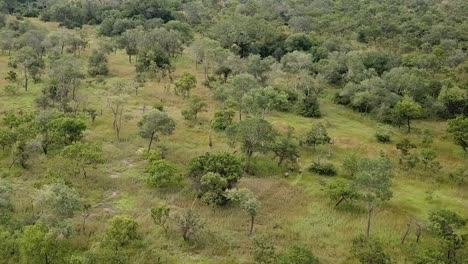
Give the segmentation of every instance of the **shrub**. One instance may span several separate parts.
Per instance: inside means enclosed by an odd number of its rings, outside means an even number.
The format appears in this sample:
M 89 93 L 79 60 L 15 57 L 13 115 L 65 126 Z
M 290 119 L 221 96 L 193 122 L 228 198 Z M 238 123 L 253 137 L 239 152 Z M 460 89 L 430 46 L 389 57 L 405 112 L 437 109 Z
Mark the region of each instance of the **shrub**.
M 375 136 L 378 142 L 382 143 L 386 143 L 391 142 L 392 133 L 390 129 L 386 128 L 379 128 L 376 133 Z
M 303 246 L 294 246 L 289 249 L 287 253 L 279 257 L 278 262 L 280 264 L 319 264 L 319 262 L 318 258 L 314 256 L 312 252 L 307 248 Z
M 224 109 L 220 111 L 219 111 L 214 114 L 214 117 L 211 123 L 211 127 L 216 130 L 224 130 L 229 127 L 232 123 L 235 113 L 236 112 L 230 109 Z
M 120 215 L 121 216 L 115 216 L 109 221 L 110 225 L 105 234 L 105 238 L 107 245 L 115 247 L 115 248 L 129 244 L 133 240 L 138 239 L 137 230 L 138 224 L 132 217 Z
M 149 174 L 146 180 L 148 184 L 154 187 L 163 187 L 180 182 L 180 177 L 176 173 L 177 171 L 175 166 L 165 160 L 158 160 L 150 163 L 147 169 L 147 171 Z
M 321 175 L 330 176 L 335 176 L 337 173 L 337 171 L 334 165 L 331 163 L 314 162 L 309 169 L 310 171 Z
M 367 264 L 367 263 L 382 264 L 388 264 L 392 263 L 390 256 L 386 253 L 385 253 L 381 242 L 374 238 L 367 239 L 363 234 L 353 240 L 353 244 L 352 251 L 353 255 L 358 259 L 360 263 Z

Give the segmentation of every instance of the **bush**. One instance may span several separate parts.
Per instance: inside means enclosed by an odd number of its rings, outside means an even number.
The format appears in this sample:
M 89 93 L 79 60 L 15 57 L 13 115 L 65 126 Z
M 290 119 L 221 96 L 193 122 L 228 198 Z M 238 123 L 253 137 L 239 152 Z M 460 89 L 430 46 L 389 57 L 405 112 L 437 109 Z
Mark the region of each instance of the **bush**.
M 314 96 L 306 96 L 301 102 L 299 112 L 299 114 L 305 117 L 316 118 L 322 117 L 321 116 L 321 114 L 318 99 Z
M 322 175 L 329 176 L 335 176 L 337 173 L 337 171 L 335 167 L 332 163 L 328 163 L 314 162 L 309 169 L 309 171 Z
M 176 167 L 165 160 L 159 160 L 155 161 L 148 165 L 147 171 L 149 174 L 147 178 L 147 183 L 154 187 L 164 187 L 180 182 L 180 177 L 176 173 Z
M 110 225 L 106 232 L 105 237 L 106 244 L 110 246 L 119 247 L 129 244 L 132 240 L 136 240 L 138 237 L 137 230 L 138 224 L 133 218 L 129 216 L 119 215 L 120 216 L 115 216 L 109 221 Z
M 303 246 L 293 246 L 293 247 L 289 249 L 287 253 L 279 257 L 278 262 L 280 264 L 319 264 L 319 260 L 312 253 L 309 249 Z
M 381 128 L 376 132 L 375 136 L 378 142 L 382 143 L 386 143 L 391 142 L 392 132 L 387 128 Z
M 382 264 L 388 264 L 392 263 L 390 256 L 386 253 L 385 253 L 381 242 L 374 238 L 367 239 L 363 234 L 353 240 L 353 244 L 352 251 L 353 255 L 358 259 L 360 263 L 367 264 L 367 263 Z
M 232 123 L 235 113 L 236 112 L 230 109 L 224 109 L 220 111 L 219 111 L 214 114 L 214 117 L 211 123 L 211 127 L 216 130 L 224 130 L 229 127 Z

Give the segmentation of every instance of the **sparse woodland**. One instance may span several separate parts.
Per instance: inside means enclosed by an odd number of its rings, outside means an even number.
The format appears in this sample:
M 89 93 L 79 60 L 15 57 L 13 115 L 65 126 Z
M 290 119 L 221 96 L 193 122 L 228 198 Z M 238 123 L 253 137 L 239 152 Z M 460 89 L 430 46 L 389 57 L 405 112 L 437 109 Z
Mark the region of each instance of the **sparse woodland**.
M 51 264 L 203 263 L 278 264 L 354 263 L 373 264 L 405 263 L 424 264 L 468 264 L 468 1 L 457 0 L 111 0 L 0 0 L 0 263 Z

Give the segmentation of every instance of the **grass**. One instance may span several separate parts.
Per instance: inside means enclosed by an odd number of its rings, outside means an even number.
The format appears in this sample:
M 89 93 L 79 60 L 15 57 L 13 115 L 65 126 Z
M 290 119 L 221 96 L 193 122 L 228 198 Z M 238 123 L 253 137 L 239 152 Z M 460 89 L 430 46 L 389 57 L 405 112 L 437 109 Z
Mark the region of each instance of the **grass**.
M 150 208 L 165 202 L 175 211 L 192 206 L 195 195 L 187 179 L 180 187 L 170 190 L 152 189 L 146 185 L 143 179 L 145 163 L 140 153 L 147 145 L 146 141 L 137 136 L 137 123 L 143 114 L 143 108 L 149 109 L 155 102 L 162 101 L 167 111 L 177 122 L 177 129 L 173 135 L 163 137 L 159 143 L 169 147 L 168 159 L 179 166 L 180 173 L 184 173 L 188 160 L 207 151 L 235 151 L 229 147 L 223 134 L 213 133 L 213 150 L 208 147 L 208 133 L 209 121 L 219 104 L 212 98 L 209 89 L 201 85 L 203 74 L 201 67 L 197 71 L 187 52 L 175 60 L 176 77 L 186 72 L 196 74 L 199 83 L 193 93 L 207 101 L 209 105 L 208 111 L 199 115 L 203 125 L 192 127 L 180 115 L 186 101 L 170 92 L 164 91 L 164 83 L 148 82 L 138 95 L 131 95 L 126 107 L 121 142 L 116 141 L 112 126 L 112 117 L 105 100 L 108 93 L 92 79 L 87 79 L 78 92 L 92 106 L 103 111 L 94 124 L 88 123 L 89 127 L 84 140 L 102 145 L 107 162 L 91 170 L 88 178 L 79 177 L 67 180 L 77 189 L 86 201 L 94 205 L 87 229 L 90 234 L 100 235 L 106 227 L 106 221 L 116 214 L 126 214 L 134 216 L 140 224 L 139 232 L 149 248 L 158 252 L 166 252 L 168 258 L 180 263 L 250 263 L 250 239 L 247 235 L 249 218 L 244 212 L 237 208 L 213 209 L 199 202 L 195 202 L 195 208 L 205 221 L 206 230 L 196 244 L 184 244 L 175 227 L 166 235 L 162 230 L 153 224 L 148 212 Z M 283 177 L 284 171 L 275 167 L 271 154 L 256 156 L 260 177 L 244 177 L 239 186 L 249 188 L 257 194 L 262 204 L 255 228 L 256 234 L 267 234 L 280 252 L 297 243 L 307 245 L 323 263 L 356 263 L 349 254 L 352 237 L 364 232 L 366 217 L 364 209 L 345 207 L 336 209 L 324 192 L 324 185 L 329 179 L 310 173 L 306 169 L 320 154 L 328 150 L 328 146 L 322 146 L 315 151 L 302 146 L 300 164 L 304 169 L 302 174 L 294 173 L 287 179 Z M 388 245 L 388 249 L 398 263 L 403 263 L 408 256 L 407 248 L 400 245 L 399 240 L 410 218 L 426 219 L 429 211 L 436 208 L 450 208 L 468 218 L 468 193 L 465 188 L 436 182 L 433 176 L 419 172 L 412 174 L 399 171 L 394 180 L 394 198 L 376 210 L 373 220 L 372 234 L 379 237 Z M 330 161 L 339 168 L 345 156 L 353 152 L 376 158 L 382 151 L 396 161 L 398 153 L 393 144 L 378 144 L 374 136 L 379 124 L 367 116 L 356 113 L 347 108 L 332 103 L 325 97 L 321 100 L 323 117 L 319 119 L 304 118 L 291 113 L 273 113 L 266 118 L 279 130 L 285 131 L 288 126 L 294 127 L 297 137 L 302 138 L 315 122 L 323 122 L 334 140 Z M 45 177 L 47 159 L 40 154 L 35 154 L 29 170 L 13 169 L 10 173 L 18 189 L 15 198 L 17 211 L 28 208 L 35 189 L 50 180 Z M 446 137 L 444 122 L 428 121 L 416 121 L 413 126 L 420 130 L 429 129 L 434 136 L 434 147 L 437 151 L 443 168 L 440 173 L 445 175 L 455 167 L 467 164 L 461 150 Z M 14 110 L 35 111 L 34 98 L 40 91 L 42 83 L 31 85 L 30 91 L 11 96 L 0 89 L 0 113 Z M 106 78 L 107 82 L 117 79 L 131 80 L 135 75 L 134 67 L 123 52 L 109 55 L 110 76 Z M 79 56 L 85 66 L 88 52 L 98 44 L 93 27 L 86 27 L 91 46 Z M 88 236 L 80 234 L 72 239 L 72 244 L 83 249 L 94 240 Z M 405 137 L 419 143 L 419 134 L 407 135 L 395 128 L 394 142 Z M 33 19 L 33 23 L 52 31 L 57 29 L 57 23 L 43 23 Z M 6 74 L 8 57 L 0 56 L 1 75 Z M 5 167 L 9 161 L 8 154 L 2 154 L 1 166 Z M 0 88 L 7 83 L 0 77 Z M 76 216 L 75 224 L 80 223 L 80 217 Z

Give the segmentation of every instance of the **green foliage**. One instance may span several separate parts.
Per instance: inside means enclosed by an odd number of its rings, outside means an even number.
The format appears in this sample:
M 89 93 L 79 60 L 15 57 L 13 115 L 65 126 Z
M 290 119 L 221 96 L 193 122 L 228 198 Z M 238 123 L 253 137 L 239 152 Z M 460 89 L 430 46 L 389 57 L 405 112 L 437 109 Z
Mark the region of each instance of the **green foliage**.
M 467 117 L 459 116 L 458 118 L 452 119 L 448 121 L 448 132 L 454 139 L 457 144 L 461 146 L 464 151 L 467 152 L 468 150 L 468 119 Z
M 61 181 L 50 185 L 44 186 L 36 200 L 37 203 L 44 213 L 43 218 L 45 224 L 51 224 L 51 222 L 64 219 L 73 217 L 76 211 L 80 209 L 81 207 L 80 195 L 76 190 L 66 185 Z
M 0 224 L 5 224 L 10 218 L 13 211 L 13 205 L 11 200 L 12 192 L 12 188 L 8 181 L 4 179 L 0 179 Z
M 154 139 L 158 140 L 160 135 L 169 135 L 173 133 L 176 127 L 175 121 L 169 117 L 167 113 L 156 110 L 152 110 L 144 115 L 142 119 L 138 123 L 140 137 L 151 140 L 149 141 L 148 151 L 151 151 L 151 146 Z
M 449 179 L 454 182 L 460 186 L 461 186 L 467 182 L 468 182 L 468 169 L 466 168 L 460 167 L 449 173 Z
M 212 128 L 218 130 L 226 130 L 232 123 L 235 113 L 233 110 L 225 108 L 219 111 L 215 112 L 214 117 L 212 120 L 211 125 Z
M 103 154 L 101 148 L 93 144 L 77 142 L 64 148 L 62 152 L 62 156 L 72 161 L 78 168 L 82 170 L 85 177 L 87 177 L 86 166 L 94 166 L 98 164 L 103 162 Z
M 271 149 L 274 153 L 277 158 L 278 156 L 278 167 L 282 164 L 285 159 L 291 161 L 289 162 L 295 163 L 297 159 L 299 156 L 299 145 L 297 141 L 293 138 L 292 133 L 292 129 L 290 129 L 287 134 L 286 136 L 276 136 L 276 137 L 271 147 Z
M 15 236 L 7 230 L 6 230 L 2 227 L 0 227 L 0 258 L 1 258 L 5 261 L 9 260 L 10 259 L 16 260 L 14 256 L 18 256 L 18 241 L 17 241 Z
M 148 177 L 147 175 L 146 181 L 150 186 L 155 187 L 166 187 L 176 183 L 180 182 L 181 178 L 177 173 L 177 167 L 165 160 L 155 160 L 157 161 L 152 161 L 148 164 L 147 169 Z
M 239 142 L 241 145 L 242 150 L 247 157 L 249 162 L 250 162 L 252 155 L 256 152 L 266 152 L 269 148 L 274 138 L 275 133 L 270 123 L 262 119 L 247 119 L 240 122 L 230 127 L 227 131 L 228 136 L 233 143 Z
M 286 254 L 279 256 L 278 261 L 279 264 L 318 264 L 320 263 L 317 257 L 316 258 L 313 254 L 307 247 L 303 246 L 293 246 L 288 250 Z
M 113 217 L 109 222 L 109 226 L 106 231 L 104 241 L 105 246 L 109 247 L 116 250 L 121 247 L 125 246 L 138 239 L 137 228 L 138 228 L 138 224 L 132 217 L 123 215 L 119 215 Z
M 319 103 L 317 97 L 314 95 L 308 95 L 303 98 L 300 105 L 299 114 L 305 117 L 316 118 L 317 118 L 321 117 L 321 115 Z
M 340 178 L 338 178 L 332 182 L 327 185 L 327 193 L 330 197 L 332 200 L 336 202 L 335 206 L 337 206 L 343 202 L 344 201 L 352 201 L 356 200 L 360 198 L 360 195 L 358 190 L 352 181 L 346 179 Z
M 64 254 L 66 249 L 64 244 L 53 238 L 48 231 L 47 227 L 40 224 L 35 224 L 24 227 L 18 239 L 18 245 L 21 261 L 24 263 L 32 263 L 36 264 L 53 262 L 64 263 L 65 259 L 65 255 Z
M 174 91 L 176 95 L 181 95 L 185 98 L 190 97 L 190 91 L 194 88 L 196 87 L 197 81 L 195 76 L 189 73 L 185 73 L 175 82 L 175 86 Z
M 197 96 L 193 96 L 190 100 L 190 102 L 188 106 L 185 110 L 182 111 L 182 115 L 186 120 L 193 121 L 197 121 L 198 115 L 199 113 L 208 111 L 207 110 L 207 103 Z
M 60 117 L 53 120 L 50 125 L 55 132 L 58 137 L 62 139 L 65 144 L 70 144 L 75 142 L 81 139 L 84 131 L 87 127 L 84 121 L 80 119 L 69 117 Z
M 436 160 L 437 156 L 437 154 L 435 150 L 431 148 L 426 148 L 421 150 L 421 161 L 425 169 L 435 173 L 439 171 L 441 168 L 441 163 Z
M 227 187 L 230 188 L 234 187 L 237 182 L 241 179 L 243 173 L 243 169 L 241 160 L 236 156 L 227 152 L 214 154 L 210 153 L 206 153 L 191 160 L 189 167 L 189 176 L 193 179 L 195 186 L 200 186 L 202 176 L 206 175 L 208 173 L 212 173 L 219 174 L 223 178 L 227 179 Z
M 364 200 L 368 203 L 374 203 L 378 201 L 386 201 L 390 200 L 393 195 L 391 189 L 393 172 L 393 168 L 390 159 L 383 157 L 375 160 L 364 159 L 360 162 L 358 172 L 354 176 L 354 181 L 360 193 L 362 193 Z
M 393 134 L 391 130 L 389 128 L 385 127 L 380 127 L 377 131 L 375 135 L 376 138 L 378 142 L 382 143 L 386 143 L 391 142 L 391 138 Z
M 410 133 L 411 131 L 410 121 L 411 119 L 415 119 L 421 117 L 422 113 L 422 107 L 410 97 L 406 96 L 402 99 L 402 100 L 397 103 L 396 104 L 393 110 L 393 112 L 397 119 L 404 120 L 408 121 L 407 122 L 407 128 L 408 128 L 407 132 Z
M 309 169 L 310 171 L 321 175 L 330 176 L 335 176 L 337 173 L 337 171 L 334 165 L 335 164 L 323 162 L 314 162 L 310 167 Z
M 328 135 L 327 131 L 324 125 L 320 123 L 318 123 L 313 126 L 311 130 L 307 133 L 305 141 L 307 145 L 315 147 L 313 148 L 315 149 L 317 145 L 327 144 L 330 143 L 331 139 Z
M 154 208 L 151 208 L 151 216 L 155 224 L 161 226 L 166 234 L 168 230 L 167 221 L 169 220 L 170 214 L 170 208 L 165 205 L 162 206 Z
M 238 189 L 228 190 L 226 195 L 229 200 L 239 203 L 241 208 L 246 212 L 247 212 L 251 219 L 251 222 L 249 234 L 252 237 L 253 233 L 254 220 L 258 212 L 259 208 L 261 204 L 257 199 L 255 195 L 250 190 L 243 188 L 242 189 Z
M 265 114 L 271 111 L 276 109 L 287 108 L 285 107 L 288 103 L 287 97 L 286 93 L 274 89 L 270 87 L 262 88 L 253 89 L 249 91 L 243 96 L 242 100 L 247 112 L 252 114 L 258 117 L 263 118 Z
M 105 75 L 109 74 L 109 70 L 107 64 L 108 62 L 105 54 L 101 52 L 94 50 L 93 51 L 88 60 L 88 72 L 90 76 Z
M 391 257 L 385 252 L 382 243 L 378 239 L 374 238 L 367 239 L 365 236 L 361 235 L 354 239 L 353 241 L 352 254 L 363 264 L 371 263 L 378 264 L 391 264 L 392 262 Z
M 225 205 L 227 201 L 225 190 L 227 190 L 228 185 L 227 179 L 222 177 L 219 173 L 208 172 L 200 178 L 200 192 L 201 200 L 209 205 L 214 207 L 219 206 Z
M 251 253 L 255 261 L 255 263 L 262 264 L 272 264 L 276 263 L 277 257 L 275 250 L 275 248 L 271 243 L 268 238 L 261 236 L 257 236 L 259 237 L 255 237 L 252 241 L 252 249 Z

